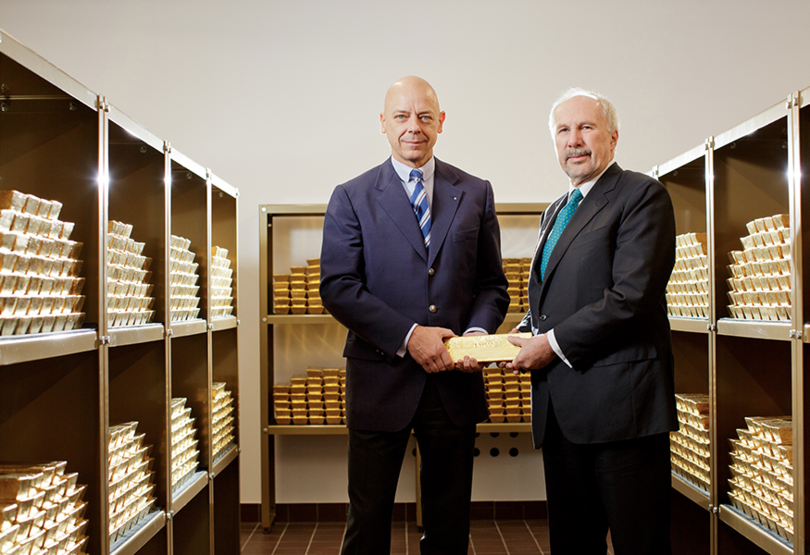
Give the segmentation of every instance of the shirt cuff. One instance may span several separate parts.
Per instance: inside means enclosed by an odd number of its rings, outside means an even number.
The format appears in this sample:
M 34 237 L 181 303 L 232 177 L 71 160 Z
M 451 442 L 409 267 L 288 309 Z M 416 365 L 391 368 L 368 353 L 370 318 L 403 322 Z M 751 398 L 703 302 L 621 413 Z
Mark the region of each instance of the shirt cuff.
M 463 335 L 464 335 L 470 332 L 479 331 L 486 335 L 489 335 L 488 331 L 482 328 L 478 327 L 471 327 L 466 330 Z
M 571 364 L 567 359 L 563 353 L 556 339 L 555 334 L 553 329 L 548 331 L 546 335 L 550 346 L 555 353 L 569 368 L 573 368 Z
M 414 323 L 405 338 L 400 348 L 395 354 L 403 359 L 407 353 L 407 346 L 410 338 L 414 330 L 418 324 Z

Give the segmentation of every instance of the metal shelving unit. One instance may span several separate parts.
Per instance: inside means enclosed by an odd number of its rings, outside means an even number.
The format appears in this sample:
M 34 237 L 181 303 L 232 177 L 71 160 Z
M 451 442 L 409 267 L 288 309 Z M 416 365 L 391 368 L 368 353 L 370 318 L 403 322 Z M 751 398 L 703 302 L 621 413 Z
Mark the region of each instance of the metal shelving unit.
M 209 306 L 211 245 L 225 246 L 232 261 L 238 260 L 237 221 L 237 190 L 161 141 L 97 94 L 87 89 L 0 30 L 0 82 L 3 86 L 0 115 L 0 180 L 5 187 L 64 203 L 60 219 L 76 223 L 72 238 L 85 243 L 82 252 L 86 319 L 82 330 L 0 338 L 0 461 L 32 461 L 65 460 L 87 488 L 88 554 L 239 554 L 238 373 L 238 271 L 234 262 L 234 317 L 212 320 Z M 108 441 L 110 425 L 134 420 L 152 451 L 156 504 L 147 518 L 111 546 L 109 534 Z M 155 316 L 151 325 L 111 327 L 107 314 L 107 232 L 111 219 L 133 224 L 133 238 L 146 244 L 144 255 L 152 258 L 152 278 Z M 193 237 L 192 250 L 199 253 L 202 309 L 198 320 L 169 322 L 169 238 L 172 233 Z M 181 490 L 171 495 L 170 400 L 181 395 L 188 398 L 200 442 L 199 470 Z M 211 408 L 212 382 L 225 382 L 234 396 L 237 444 L 214 462 L 212 450 Z M 196 356 L 177 357 L 187 348 Z
M 789 95 L 786 102 L 780 102 L 752 118 L 663 165 L 651 171 L 670 191 L 676 214 L 677 233 L 695 232 L 707 233 L 710 276 L 710 318 L 670 318 L 676 362 L 676 392 L 710 395 L 711 485 L 708 495 L 673 473 L 672 483 L 678 497 L 673 506 L 673 551 L 718 555 L 757 553 L 786 554 L 806 552 L 805 460 L 807 445 L 807 431 L 804 424 L 804 357 L 810 331 L 808 305 L 803 294 L 810 276 L 802 252 L 803 235 L 802 220 L 810 205 L 802 194 L 810 152 L 798 140 L 810 132 L 810 89 Z M 744 416 L 792 415 L 793 429 L 794 539 L 792 544 L 731 506 L 728 496 L 731 460 L 728 439 L 737 439 L 736 428 L 745 428 Z M 747 234 L 746 222 L 775 214 L 791 214 L 791 321 L 767 321 L 730 318 L 726 305 L 728 251 L 743 249 L 739 239 Z
M 347 435 L 346 425 L 275 425 L 271 391 L 275 379 L 274 327 L 286 325 L 317 325 L 340 326 L 330 314 L 315 315 L 273 314 L 272 282 L 274 264 L 273 241 L 274 225 L 278 219 L 289 218 L 322 219 L 327 208 L 326 204 L 310 205 L 268 205 L 260 205 L 260 290 L 261 330 L 260 334 L 261 356 L 261 406 L 262 424 L 262 495 L 261 518 L 263 528 L 268 529 L 275 519 L 276 508 L 275 483 L 275 436 L 312 436 Z M 496 208 L 499 218 L 514 216 L 539 216 L 548 204 L 497 203 Z M 485 433 L 530 432 L 530 423 L 483 423 L 478 425 L 478 432 Z M 508 331 L 522 319 L 525 313 L 508 313 L 498 333 L 504 333 Z M 318 229 L 322 225 L 316 220 Z

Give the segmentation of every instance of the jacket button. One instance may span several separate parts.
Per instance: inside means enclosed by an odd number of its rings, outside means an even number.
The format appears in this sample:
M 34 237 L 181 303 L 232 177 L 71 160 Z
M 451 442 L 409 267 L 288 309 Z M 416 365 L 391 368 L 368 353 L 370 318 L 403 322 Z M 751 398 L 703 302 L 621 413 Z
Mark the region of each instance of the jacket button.
M 433 276 L 435 274 L 435 270 L 431 267 L 428 272 L 429 276 Z
M 432 313 L 436 313 L 438 310 L 437 306 L 435 305 L 430 305 L 429 307 L 429 311 Z
M 543 314 L 539 317 L 540 322 L 541 321 L 545 321 L 547 319 L 547 315 Z

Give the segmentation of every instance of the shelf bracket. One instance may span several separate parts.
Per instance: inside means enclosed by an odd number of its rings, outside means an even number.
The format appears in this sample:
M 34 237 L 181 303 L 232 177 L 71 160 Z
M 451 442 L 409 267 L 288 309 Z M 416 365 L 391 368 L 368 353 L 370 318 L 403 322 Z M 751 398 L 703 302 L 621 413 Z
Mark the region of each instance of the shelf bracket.
M 716 329 L 716 324 L 707 324 L 707 331 L 711 332 L 715 332 L 717 328 Z
M 111 344 L 111 336 L 99 336 L 98 339 L 99 346 Z

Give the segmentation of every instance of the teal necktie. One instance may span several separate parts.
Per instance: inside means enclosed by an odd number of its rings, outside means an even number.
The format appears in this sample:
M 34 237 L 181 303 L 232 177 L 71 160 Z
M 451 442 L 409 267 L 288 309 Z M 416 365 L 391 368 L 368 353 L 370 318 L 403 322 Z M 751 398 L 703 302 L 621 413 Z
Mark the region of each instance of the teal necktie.
M 560 236 L 576 210 L 580 201 L 584 197 L 577 187 L 573 192 L 569 201 L 565 206 L 558 214 L 554 225 L 550 234 L 545 243 L 541 259 L 541 265 L 540 272 L 541 280 L 545 278 L 546 268 L 552 252 Z

